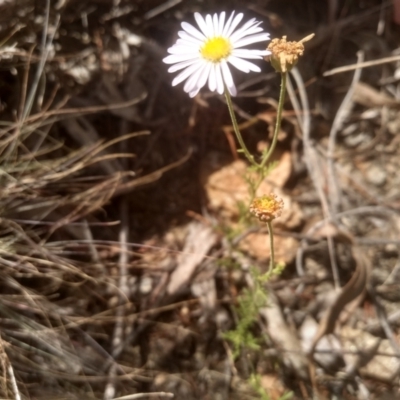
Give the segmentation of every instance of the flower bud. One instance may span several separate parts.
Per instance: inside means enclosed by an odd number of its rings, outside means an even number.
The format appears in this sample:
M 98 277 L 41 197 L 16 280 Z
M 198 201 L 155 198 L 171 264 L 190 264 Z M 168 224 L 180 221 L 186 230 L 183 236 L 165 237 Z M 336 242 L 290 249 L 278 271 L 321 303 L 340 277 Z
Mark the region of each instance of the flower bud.
M 301 40 L 297 42 L 296 41 L 288 42 L 286 36 L 283 36 L 282 39 L 273 39 L 267 48 L 272 54 L 266 58 L 270 61 L 272 65 L 277 72 L 285 73 L 291 70 L 297 63 L 299 57 L 303 55 L 304 49 L 303 43 L 310 40 L 315 34 L 311 34 Z

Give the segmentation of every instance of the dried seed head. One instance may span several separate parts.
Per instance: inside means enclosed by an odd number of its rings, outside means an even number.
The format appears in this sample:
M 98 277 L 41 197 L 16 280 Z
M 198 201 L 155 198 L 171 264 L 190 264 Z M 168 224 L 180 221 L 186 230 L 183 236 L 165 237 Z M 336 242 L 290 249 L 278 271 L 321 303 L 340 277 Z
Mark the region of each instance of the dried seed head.
M 283 200 L 274 194 L 264 195 L 265 196 L 255 198 L 252 202 L 249 209 L 252 214 L 257 217 L 260 221 L 265 222 L 269 222 L 278 217 L 282 214 L 283 207 L 284 205 Z
M 311 34 L 301 40 L 297 42 L 296 41 L 288 42 L 286 36 L 283 36 L 282 39 L 273 39 L 270 43 L 267 49 L 271 51 L 271 55 L 267 58 L 271 63 L 277 72 L 282 72 L 284 73 L 290 71 L 297 63 L 299 57 L 303 55 L 304 49 L 303 43 L 310 40 L 315 34 Z

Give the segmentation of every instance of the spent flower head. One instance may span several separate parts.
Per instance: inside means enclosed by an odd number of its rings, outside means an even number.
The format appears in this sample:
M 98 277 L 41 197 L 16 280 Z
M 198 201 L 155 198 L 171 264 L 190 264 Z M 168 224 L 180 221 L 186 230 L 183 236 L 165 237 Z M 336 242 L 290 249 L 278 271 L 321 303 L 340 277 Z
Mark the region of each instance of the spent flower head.
M 315 34 L 311 34 L 299 41 L 287 41 L 287 37 L 283 35 L 282 39 L 273 39 L 269 44 L 267 49 L 271 51 L 271 55 L 269 58 L 270 62 L 277 72 L 282 72 L 284 73 L 291 70 L 297 63 L 299 57 L 303 55 L 304 49 L 303 43 L 310 40 Z
M 260 197 L 256 197 L 252 202 L 249 209 L 252 214 L 257 217 L 260 221 L 265 222 L 269 222 L 278 217 L 282 214 L 283 207 L 284 205 L 283 200 L 276 195 L 272 193 L 273 194 L 265 195 Z
M 193 14 L 198 28 L 186 22 L 181 23 L 183 30 L 178 32 L 179 38 L 175 44 L 167 50 L 171 54 L 162 60 L 168 64 L 174 64 L 167 70 L 172 73 L 183 69 L 173 80 L 172 85 L 174 86 L 186 80 L 183 90 L 188 93 L 190 97 L 194 97 L 207 82 L 210 90 L 223 94 L 225 86 L 231 95 L 236 95 L 236 89 L 230 69 L 229 64 L 246 73 L 251 71 L 258 72 L 262 71 L 259 67 L 246 59 L 259 59 L 272 53 L 268 50 L 244 49 L 245 46 L 270 39 L 270 35 L 264 32 L 256 18 L 251 19 L 239 28 L 238 27 L 243 18 L 243 14 L 232 12 L 229 18 L 225 22 L 226 12 L 218 14 L 202 16 L 198 13 Z

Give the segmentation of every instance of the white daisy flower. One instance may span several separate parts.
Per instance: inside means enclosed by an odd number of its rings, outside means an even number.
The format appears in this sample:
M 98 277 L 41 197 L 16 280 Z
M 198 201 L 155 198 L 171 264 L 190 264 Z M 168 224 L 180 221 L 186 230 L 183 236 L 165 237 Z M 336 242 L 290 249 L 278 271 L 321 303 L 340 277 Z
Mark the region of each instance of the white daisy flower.
M 183 69 L 173 80 L 172 85 L 174 86 L 186 80 L 183 90 L 188 93 L 190 97 L 194 97 L 207 82 L 210 90 L 223 94 L 225 85 L 231 95 L 236 95 L 236 89 L 228 63 L 246 73 L 251 71 L 258 72 L 262 71 L 259 67 L 245 59 L 258 59 L 271 54 L 269 50 L 262 50 L 244 49 L 245 46 L 270 39 L 270 35 L 264 31 L 258 26 L 262 23 L 252 19 L 236 30 L 244 15 L 233 12 L 225 23 L 226 12 L 218 14 L 208 15 L 204 18 L 198 13 L 193 14 L 200 30 L 186 22 L 182 22 L 183 31 L 178 32 L 179 38 L 175 44 L 167 51 L 171 54 L 162 60 L 168 64 L 174 64 L 167 70 L 172 73 Z

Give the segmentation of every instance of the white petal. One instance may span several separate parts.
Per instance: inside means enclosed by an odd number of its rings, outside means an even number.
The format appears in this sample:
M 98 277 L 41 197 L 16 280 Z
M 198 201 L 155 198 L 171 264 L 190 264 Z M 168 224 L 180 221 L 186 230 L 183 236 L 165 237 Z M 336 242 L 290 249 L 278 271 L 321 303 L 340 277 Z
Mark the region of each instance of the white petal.
M 239 24 L 243 17 L 243 13 L 241 13 L 237 15 L 236 16 L 233 20 L 229 28 L 224 34 L 223 36 L 230 37 L 230 36 L 238 24 Z
M 224 26 L 226 13 L 224 12 L 223 11 L 220 15 L 219 22 L 219 30 L 217 34 L 218 34 L 218 36 L 222 35 L 223 30 Z
M 204 66 L 206 67 L 202 70 L 201 75 L 198 81 L 198 83 L 199 89 L 203 87 L 206 83 L 208 79 L 210 72 L 211 66 L 212 68 L 212 63 L 209 63 L 209 62 Z
M 204 37 L 209 37 L 210 35 L 210 31 L 202 15 L 196 12 L 194 15 L 196 21 L 201 30 L 201 32 L 206 36 Z
M 226 61 L 224 59 L 221 63 L 221 68 L 224 81 L 230 93 L 234 96 L 237 94 L 236 89 L 231 73 Z
M 186 22 L 182 22 L 181 25 L 184 30 L 191 35 L 196 38 L 202 41 L 206 40 L 205 36 L 198 30 L 190 24 Z
M 224 80 L 225 83 L 228 87 L 233 85 L 233 79 L 230 71 L 226 61 L 224 60 L 220 62 L 221 68 L 221 69 Z
M 183 54 L 177 55 L 173 54 L 175 55 L 170 55 L 163 59 L 163 62 L 169 64 L 173 64 L 185 61 L 194 60 L 199 58 L 198 54 Z
M 187 41 L 186 39 L 178 39 L 175 45 L 176 46 L 183 46 L 187 48 L 189 47 L 191 52 L 199 52 L 200 50 L 203 45 L 200 41 L 194 42 Z
M 213 25 L 212 16 L 209 14 L 207 14 L 205 20 L 208 28 L 208 32 L 209 32 L 208 38 L 210 37 L 214 37 L 215 35 L 214 27 Z
M 190 35 L 185 31 L 179 31 L 178 33 L 179 37 L 186 41 L 200 45 L 202 45 L 204 42 L 204 40 L 200 40 Z
M 239 49 L 234 49 L 231 54 L 234 56 L 241 58 L 250 59 L 262 59 L 262 57 L 270 54 L 270 52 L 266 50 L 259 50 Z
M 199 61 L 196 58 L 195 60 L 191 60 L 178 63 L 169 67 L 168 72 L 172 73 L 184 68 L 185 68 Z
M 241 71 L 246 73 L 250 72 L 250 69 L 243 63 L 242 62 L 243 60 L 232 55 L 226 60 L 235 67 Z
M 198 54 L 198 50 L 196 47 L 192 46 L 186 46 L 179 44 L 180 45 L 175 45 L 167 50 L 169 54 Z
M 212 67 L 212 63 L 206 63 L 203 68 L 199 71 L 198 76 L 196 76 L 196 80 L 197 80 L 196 84 L 192 86 L 192 88 L 188 91 L 190 97 L 194 97 L 206 83 L 207 79 L 209 75 L 210 68 Z
M 252 63 L 247 61 L 231 55 L 228 59 L 227 61 L 240 70 L 247 73 L 251 71 L 258 72 L 262 71 L 259 67 Z
M 175 86 L 182 82 L 186 79 L 191 75 L 195 73 L 201 66 L 201 64 L 199 63 L 194 63 L 183 70 L 180 74 L 176 76 L 172 82 L 172 86 Z
M 201 88 L 199 87 L 193 90 L 194 91 L 189 92 L 189 96 L 192 98 L 196 96 L 200 90 Z
M 192 82 L 187 82 L 187 86 L 185 83 L 185 87 L 184 90 L 188 92 L 191 97 L 192 97 L 199 92 L 198 91 L 206 84 L 208 77 L 209 79 L 210 70 L 213 64 L 208 62 L 207 62 L 194 74 L 196 75 L 189 78 Z M 195 94 L 192 96 L 193 92 Z
M 237 90 L 235 85 L 231 86 L 233 87 L 228 87 L 228 89 L 229 93 L 233 96 L 236 96 L 237 94 Z
M 187 93 L 191 92 L 191 91 L 197 87 L 197 82 L 199 79 L 201 73 L 205 65 L 201 65 L 200 68 L 196 69 L 198 70 L 192 74 L 186 82 L 184 88 L 183 86 L 183 90 Z
M 226 36 L 226 32 L 229 30 L 233 17 L 235 13 L 235 11 L 233 11 L 230 16 L 225 25 L 223 28 L 221 36 Z
M 214 34 L 215 36 L 219 36 L 219 24 L 218 15 L 215 13 L 213 16 L 213 20 Z
M 265 41 L 269 40 L 269 34 L 263 33 L 259 34 L 258 34 L 243 38 L 236 42 L 234 45 L 235 48 L 239 48 L 251 44 L 258 42 Z
M 256 26 L 258 26 L 260 23 L 257 22 L 255 18 L 253 18 L 247 22 L 240 28 L 235 32 L 230 34 L 231 40 L 234 40 L 237 35 L 240 35 L 250 29 L 255 25 Z
M 221 68 L 220 64 L 215 64 L 216 80 L 217 87 L 217 91 L 219 94 L 223 94 L 224 92 L 224 82 L 222 77 Z
M 216 80 L 215 65 L 213 64 L 211 64 L 210 72 L 209 77 L 208 84 L 210 91 L 214 92 L 215 91 L 217 87 Z
M 263 28 L 256 26 L 251 27 L 251 28 L 244 31 L 237 31 L 232 34 L 230 38 L 230 39 L 232 42 L 232 43 L 236 42 L 240 39 L 244 37 L 248 36 L 261 32 L 263 32 Z

